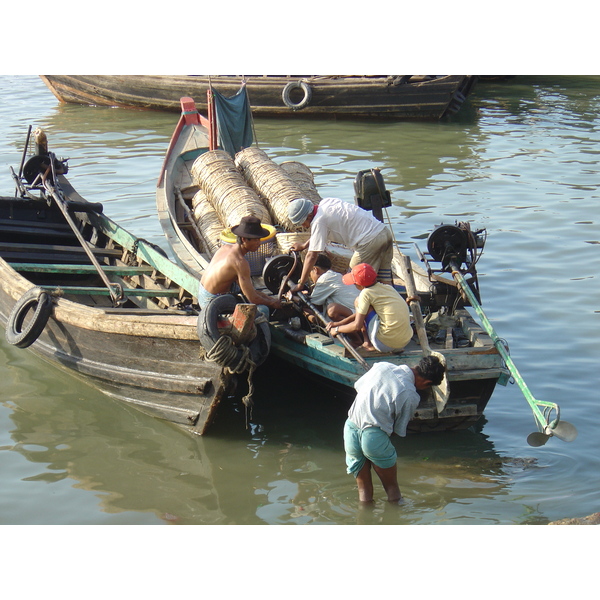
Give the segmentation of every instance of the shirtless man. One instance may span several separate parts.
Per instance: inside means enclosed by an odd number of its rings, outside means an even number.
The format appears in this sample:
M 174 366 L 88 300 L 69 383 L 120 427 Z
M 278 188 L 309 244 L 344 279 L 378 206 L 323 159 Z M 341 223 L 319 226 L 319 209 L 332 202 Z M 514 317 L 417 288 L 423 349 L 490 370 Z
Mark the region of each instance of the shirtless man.
M 225 245 L 218 249 L 202 276 L 199 286 L 198 299 L 200 307 L 204 308 L 211 299 L 219 295 L 231 293 L 232 283 L 237 282 L 245 298 L 251 303 L 276 309 L 281 307 L 281 302 L 276 298 L 268 296 L 258 291 L 254 287 L 251 279 L 250 266 L 245 257 L 246 253 L 258 250 L 261 238 L 267 237 L 270 232 L 261 225 L 260 219 L 254 216 L 247 216 L 242 218 L 240 224 L 231 228 L 232 233 L 237 236 L 237 243 L 233 245 Z

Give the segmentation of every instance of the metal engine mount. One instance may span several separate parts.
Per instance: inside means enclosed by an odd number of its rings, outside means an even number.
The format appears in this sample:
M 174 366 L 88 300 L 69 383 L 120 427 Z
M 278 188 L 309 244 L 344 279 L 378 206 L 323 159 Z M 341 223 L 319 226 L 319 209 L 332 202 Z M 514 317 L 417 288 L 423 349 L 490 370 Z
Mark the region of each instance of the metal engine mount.
M 455 225 L 441 224 L 427 237 L 427 250 L 433 260 L 441 263 L 443 271 L 450 271 L 465 264 L 468 271 L 473 269 L 483 250 L 485 243 L 485 229 L 472 232 L 469 223 L 461 222 Z

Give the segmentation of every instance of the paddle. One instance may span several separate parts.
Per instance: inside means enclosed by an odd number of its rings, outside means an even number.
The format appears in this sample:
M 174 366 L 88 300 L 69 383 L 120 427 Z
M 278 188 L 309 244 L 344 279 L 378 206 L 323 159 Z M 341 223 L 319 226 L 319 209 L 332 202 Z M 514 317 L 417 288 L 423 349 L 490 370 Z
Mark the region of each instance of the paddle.
M 532 410 L 538 427 L 538 432 L 534 432 L 528 436 L 527 441 L 531 446 L 543 446 L 552 435 L 566 442 L 570 442 L 577 438 L 577 429 L 572 424 L 560 420 L 560 410 L 557 404 L 545 401 L 537 400 L 530 391 L 513 362 L 503 342 L 499 337 L 483 311 L 473 292 L 462 275 L 455 261 L 451 261 L 449 265 L 452 270 L 452 274 L 464 299 L 470 303 L 480 318 L 485 330 L 490 336 L 496 348 L 503 359 L 511 375 L 521 390 Z M 556 412 L 556 418 L 550 422 L 550 416 L 553 410 Z M 540 407 L 544 407 L 544 413 L 541 412 Z
M 120 284 L 111 282 L 103 270 L 100 264 L 90 249 L 88 245 L 68 211 L 68 203 L 56 187 L 55 188 L 57 179 L 54 167 L 55 158 L 53 153 L 49 153 L 50 163 L 50 167 L 42 178 L 43 186 L 53 199 L 65 218 L 70 227 L 98 272 L 104 283 L 108 289 L 114 306 L 118 306 L 122 301 L 124 297 L 123 290 Z M 50 183 L 48 176 L 51 169 L 52 175 L 52 183 Z
M 434 355 L 446 366 L 446 359 L 441 353 L 432 351 L 429 345 L 427 334 L 422 315 L 419 298 L 414 279 L 410 258 L 402 253 L 400 259 L 400 263 L 403 273 L 404 282 L 408 295 L 407 300 L 411 308 L 418 337 L 424 355 Z M 438 414 L 444 410 L 449 397 L 449 387 L 446 372 L 440 386 L 432 386 L 432 390 L 435 401 Z

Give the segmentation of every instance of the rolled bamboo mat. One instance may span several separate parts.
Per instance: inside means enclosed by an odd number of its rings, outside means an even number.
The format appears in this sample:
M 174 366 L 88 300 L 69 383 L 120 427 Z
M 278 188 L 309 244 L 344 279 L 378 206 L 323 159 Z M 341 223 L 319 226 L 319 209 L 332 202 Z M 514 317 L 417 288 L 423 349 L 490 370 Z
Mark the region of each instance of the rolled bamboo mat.
M 344 274 L 350 270 L 349 266 L 353 251 L 341 245 L 334 243 L 328 243 L 325 249 L 325 252 L 331 260 L 332 264 L 332 270 Z M 277 251 L 281 254 L 288 254 L 293 243 L 298 242 L 303 243 L 309 239 L 311 233 L 307 232 L 302 232 L 280 233 L 276 234 Z M 301 254 L 303 259 L 306 253 L 304 250 Z
M 291 201 L 304 197 L 304 192 L 286 172 L 280 166 L 273 162 L 263 150 L 255 147 L 249 147 L 237 153 L 235 159 L 235 163 L 251 187 L 266 201 L 274 221 L 286 230 L 291 232 L 298 231 L 299 227 L 294 225 L 288 218 L 288 206 Z
M 296 184 L 302 191 L 303 197 L 309 199 L 315 204 L 319 204 L 322 199 L 316 188 L 314 181 L 314 176 L 310 168 L 302 163 L 295 161 L 287 161 L 280 164 L 280 167 L 294 180 Z
M 298 242 L 303 243 L 308 240 L 310 236 L 310 232 L 306 231 L 307 232 L 298 232 L 280 233 L 276 234 L 276 238 L 277 250 L 282 254 L 287 254 L 291 249 L 292 244 Z
M 220 237 L 223 230 L 225 228 L 217 213 L 202 190 L 198 190 L 192 199 L 193 217 L 196 223 L 204 245 L 204 250 L 209 254 L 211 258 L 220 246 Z
M 227 152 L 220 150 L 213 150 L 200 155 L 194 162 L 192 166 L 192 175 L 195 183 L 199 185 L 216 212 L 221 222 L 227 227 L 232 227 L 238 225 L 244 216 L 252 215 L 257 217 L 265 224 L 272 224 L 272 220 L 268 210 L 256 193 L 248 184 L 237 168 L 233 160 Z

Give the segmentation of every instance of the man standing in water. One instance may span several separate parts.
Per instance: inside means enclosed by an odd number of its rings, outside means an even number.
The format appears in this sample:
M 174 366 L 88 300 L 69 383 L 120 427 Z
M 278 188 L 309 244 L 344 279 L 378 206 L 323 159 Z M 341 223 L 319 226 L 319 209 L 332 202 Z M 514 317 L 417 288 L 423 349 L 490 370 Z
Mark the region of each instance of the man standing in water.
M 369 503 L 373 501 L 373 485 L 371 467 L 375 470 L 387 494 L 388 501 L 398 503 L 402 498 L 397 479 L 397 453 L 390 439 L 393 433 L 405 437 L 407 426 L 419 403 L 420 397 L 417 391 L 425 390 L 442 382 L 445 372 L 445 367 L 436 356 L 426 355 L 414 368 L 383 362 L 377 363 L 353 385 L 358 393 L 350 409 L 344 430 L 344 445 L 346 454 L 347 472 L 356 478 L 360 502 Z
M 279 300 L 261 293 L 254 288 L 251 278 L 250 265 L 244 256 L 249 252 L 257 251 L 263 238 L 269 236 L 269 231 L 262 227 L 260 219 L 251 215 L 242 218 L 239 225 L 231 228 L 232 233 L 237 236 L 237 243 L 224 245 L 217 250 L 208 266 L 204 272 L 199 283 L 198 299 L 200 307 L 204 308 L 215 296 L 231 293 L 231 286 L 237 282 L 244 296 L 250 303 L 271 308 L 280 308 L 281 304 Z M 268 308 L 264 308 L 262 312 L 266 312 L 268 318 Z

